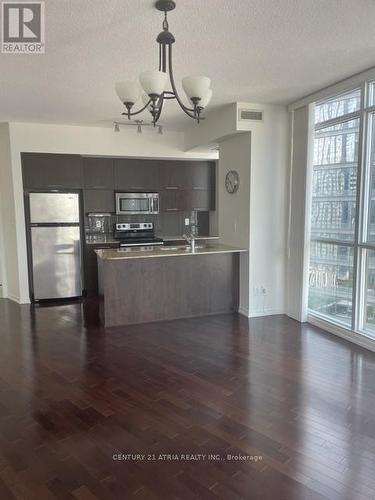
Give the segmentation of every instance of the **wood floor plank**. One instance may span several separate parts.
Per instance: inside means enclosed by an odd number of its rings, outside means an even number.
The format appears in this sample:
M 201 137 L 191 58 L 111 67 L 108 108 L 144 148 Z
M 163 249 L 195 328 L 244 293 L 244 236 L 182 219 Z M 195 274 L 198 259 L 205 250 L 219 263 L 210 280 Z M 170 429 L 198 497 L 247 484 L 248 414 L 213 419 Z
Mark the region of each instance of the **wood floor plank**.
M 36 307 L 22 306 L 0 299 L 0 499 L 54 500 L 59 499 L 88 500 L 158 500 L 181 499 L 268 500 L 375 500 L 375 355 L 309 325 L 302 325 L 284 316 L 249 319 L 236 315 L 222 315 L 108 329 L 99 325 L 96 301 Z

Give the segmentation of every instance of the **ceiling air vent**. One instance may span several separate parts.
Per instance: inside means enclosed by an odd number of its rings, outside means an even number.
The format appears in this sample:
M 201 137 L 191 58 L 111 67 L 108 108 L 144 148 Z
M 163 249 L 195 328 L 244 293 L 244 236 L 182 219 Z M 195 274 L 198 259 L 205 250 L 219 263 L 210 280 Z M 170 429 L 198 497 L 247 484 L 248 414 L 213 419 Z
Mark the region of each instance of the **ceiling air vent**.
M 262 110 L 258 110 L 240 109 L 239 112 L 239 120 L 242 121 L 263 121 L 263 112 Z

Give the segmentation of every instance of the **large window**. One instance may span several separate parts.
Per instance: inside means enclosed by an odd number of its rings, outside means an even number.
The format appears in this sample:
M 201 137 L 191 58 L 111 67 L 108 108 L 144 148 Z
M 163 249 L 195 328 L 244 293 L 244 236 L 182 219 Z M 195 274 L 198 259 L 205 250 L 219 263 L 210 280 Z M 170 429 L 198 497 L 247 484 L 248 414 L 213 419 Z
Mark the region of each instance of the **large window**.
M 310 260 L 309 269 L 309 294 L 308 305 L 310 313 L 342 325 L 355 331 L 375 337 L 375 105 L 375 84 L 370 82 L 348 92 L 317 103 L 315 107 L 315 129 L 313 163 Z

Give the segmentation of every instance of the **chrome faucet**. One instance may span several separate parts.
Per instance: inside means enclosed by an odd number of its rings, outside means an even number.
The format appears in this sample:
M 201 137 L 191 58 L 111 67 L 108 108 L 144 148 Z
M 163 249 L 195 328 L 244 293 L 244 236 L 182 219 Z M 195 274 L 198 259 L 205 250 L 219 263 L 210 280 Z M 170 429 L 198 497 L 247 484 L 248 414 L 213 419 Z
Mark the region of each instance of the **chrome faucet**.
M 189 235 L 185 234 L 183 236 L 184 238 L 190 246 L 192 252 L 194 253 L 196 249 L 196 245 L 195 245 L 198 226 L 197 217 L 197 213 L 196 211 L 192 211 L 189 219 L 190 225 L 190 233 Z
M 189 235 L 184 234 L 183 237 L 189 244 L 191 249 L 191 252 L 194 253 L 195 251 L 195 235 L 192 233 Z

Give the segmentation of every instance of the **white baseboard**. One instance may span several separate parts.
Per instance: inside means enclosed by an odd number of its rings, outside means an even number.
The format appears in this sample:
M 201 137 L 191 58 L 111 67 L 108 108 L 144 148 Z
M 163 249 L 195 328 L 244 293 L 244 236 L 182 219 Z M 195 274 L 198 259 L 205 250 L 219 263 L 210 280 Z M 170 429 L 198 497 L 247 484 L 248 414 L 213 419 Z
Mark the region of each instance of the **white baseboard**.
M 31 303 L 29 299 L 30 298 L 22 297 L 20 299 L 20 297 L 12 295 L 13 294 L 8 294 L 8 297 L 5 297 L 14 302 L 15 302 L 20 305 L 24 305 L 29 304 Z
M 246 317 L 249 317 L 249 312 L 247 308 L 239 307 L 238 311 L 239 313 L 240 314 Z
M 335 335 L 371 351 L 375 353 L 375 341 L 369 338 L 362 334 L 356 333 L 349 329 L 335 325 L 329 322 L 311 315 L 308 315 L 307 321 L 311 324 L 318 327 L 327 332 Z
M 249 318 L 263 317 L 267 316 L 280 315 L 286 314 L 285 313 L 284 309 L 268 309 L 257 311 L 250 311 L 244 308 L 240 307 L 238 311 L 240 314 L 245 316 Z
M 270 316 L 279 315 L 283 315 L 285 314 L 285 310 L 284 309 L 280 309 L 274 308 L 276 309 L 268 309 L 256 311 L 250 311 L 249 317 L 252 318 Z

